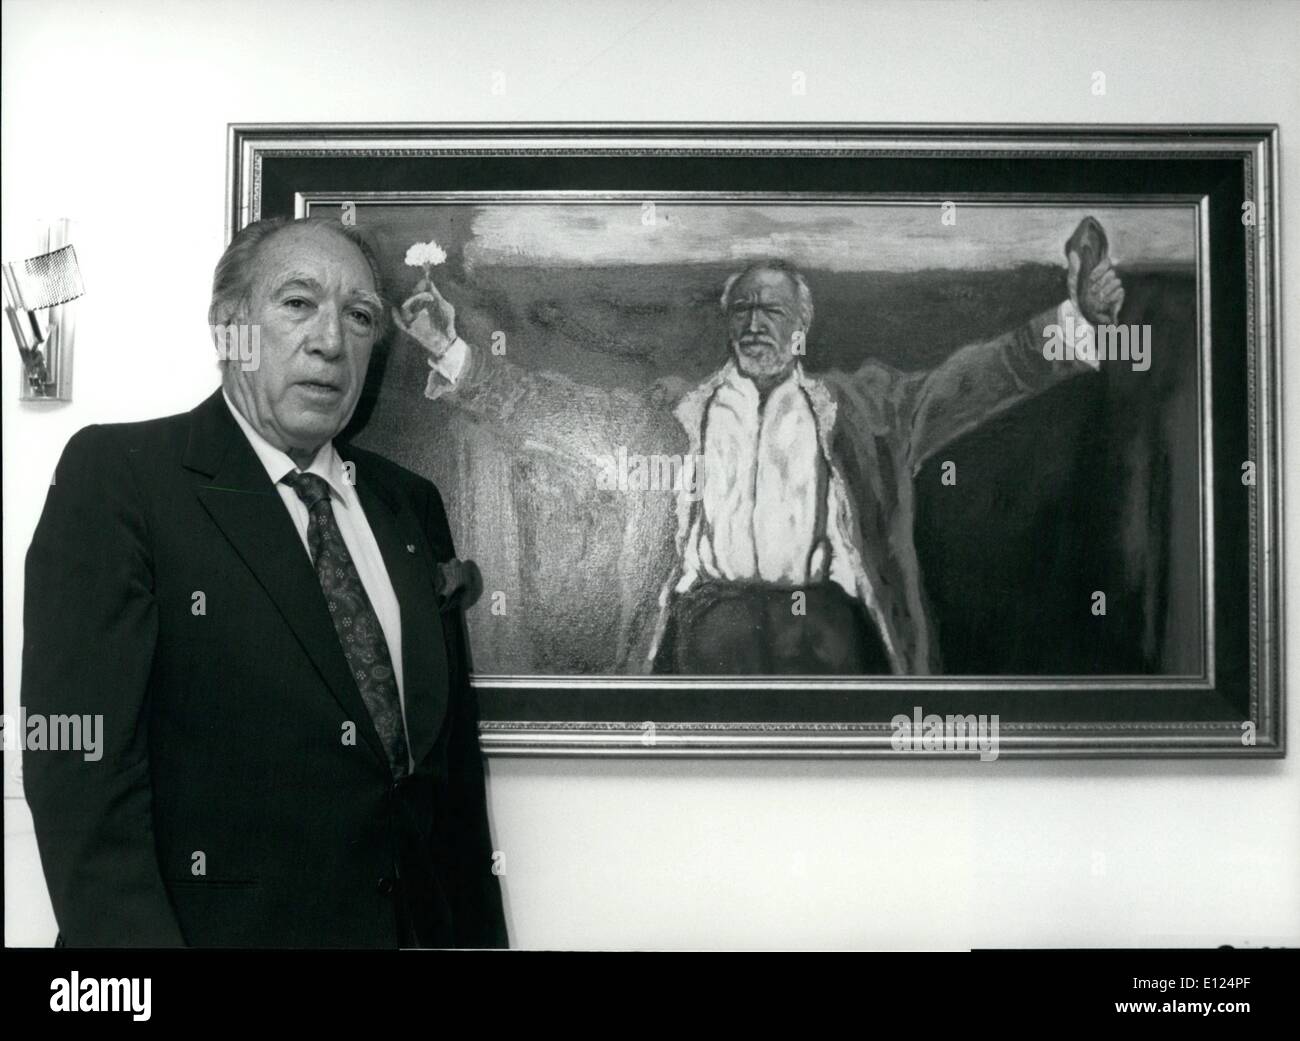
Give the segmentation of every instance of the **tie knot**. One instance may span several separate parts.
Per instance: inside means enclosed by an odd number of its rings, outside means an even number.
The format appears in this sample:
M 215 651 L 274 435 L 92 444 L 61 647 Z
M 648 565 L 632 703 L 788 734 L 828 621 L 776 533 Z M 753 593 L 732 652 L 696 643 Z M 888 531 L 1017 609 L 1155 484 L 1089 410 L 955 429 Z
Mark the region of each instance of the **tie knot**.
M 285 475 L 281 480 L 292 488 L 310 512 L 320 501 L 328 502 L 330 497 L 330 486 L 325 479 L 315 474 L 295 471 Z

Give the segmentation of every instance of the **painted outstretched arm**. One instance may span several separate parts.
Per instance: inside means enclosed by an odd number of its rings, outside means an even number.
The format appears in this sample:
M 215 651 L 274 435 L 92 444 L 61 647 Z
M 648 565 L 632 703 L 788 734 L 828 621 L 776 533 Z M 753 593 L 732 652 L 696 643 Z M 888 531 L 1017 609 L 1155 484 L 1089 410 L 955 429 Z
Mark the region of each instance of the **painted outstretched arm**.
M 642 502 L 608 490 L 608 476 L 620 446 L 630 453 L 652 453 L 670 450 L 672 420 L 664 405 L 680 395 L 682 381 L 661 380 L 647 394 L 583 384 L 560 374 L 526 368 L 497 353 L 466 342 L 456 332 L 454 308 L 427 279 L 393 316 L 399 327 L 425 349 L 429 368 L 424 397 L 446 402 L 488 428 L 517 454 L 543 464 L 548 483 L 563 482 L 568 500 L 576 507 L 599 511 L 621 510 L 624 531 L 616 566 L 620 608 L 614 662 L 621 671 L 637 656 L 637 645 L 645 611 L 653 611 L 655 589 L 644 588 L 659 579 L 657 568 L 647 562 L 647 547 L 656 545 L 660 514 L 653 509 L 632 508 Z M 669 511 L 673 500 L 650 497 L 649 503 L 662 502 Z
M 425 349 L 429 370 L 423 395 L 428 399 L 444 401 L 465 412 L 526 453 L 542 457 L 570 477 L 594 487 L 600 459 L 614 450 L 613 445 L 631 443 L 646 408 L 641 395 L 581 383 L 561 374 L 527 368 L 494 351 L 467 342 L 457 334 L 455 309 L 429 280 L 422 280 L 400 309 L 394 309 L 394 322 Z
M 1099 368 L 1089 349 L 1079 349 L 1095 342 L 1095 326 L 1116 321 L 1125 292 L 1109 261 L 1104 230 L 1093 218 L 1086 218 L 1067 242 L 1069 298 L 1004 334 L 961 348 L 935 369 L 902 377 L 890 391 L 898 423 L 907 432 L 908 460 L 914 473 L 940 448 L 1001 412 L 1069 378 Z M 1044 349 L 1055 341 L 1060 351 Z
M 456 311 L 428 279 L 422 279 L 413 295 L 394 312 L 395 324 L 424 349 L 430 370 L 423 389 L 425 398 L 447 402 L 526 454 L 543 456 L 560 472 L 582 481 L 589 480 L 591 444 L 574 425 L 562 420 L 577 398 L 594 416 L 609 412 L 605 391 L 579 385 L 557 373 L 541 372 L 516 364 L 505 356 L 461 339 L 456 330 Z
M 431 281 L 425 279 L 416 284 L 415 293 L 392 313 L 397 326 L 424 349 L 430 370 L 425 387 L 425 396 L 431 400 L 442 398 L 454 399 L 458 405 L 491 418 L 506 418 L 519 397 L 527 393 L 531 375 L 503 357 L 491 366 L 457 333 L 454 308 L 441 294 Z M 495 373 L 503 393 L 496 395 L 471 393 L 484 390 Z M 507 387 L 514 388 L 513 394 L 506 392 Z

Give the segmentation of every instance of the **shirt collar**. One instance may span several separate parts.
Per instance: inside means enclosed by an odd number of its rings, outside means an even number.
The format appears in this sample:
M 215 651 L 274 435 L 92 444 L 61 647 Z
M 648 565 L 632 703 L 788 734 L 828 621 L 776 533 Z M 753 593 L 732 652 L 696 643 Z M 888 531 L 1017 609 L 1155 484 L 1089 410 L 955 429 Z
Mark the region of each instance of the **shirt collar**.
M 298 466 L 286 453 L 270 444 L 245 418 L 223 388 L 222 393 L 224 401 L 265 469 L 273 484 L 277 485 L 288 474 L 298 470 Z M 331 440 L 322 446 L 309 466 L 304 472 L 318 475 L 328 483 L 335 499 L 349 506 L 352 501 L 353 484 L 346 477 L 343 463 Z

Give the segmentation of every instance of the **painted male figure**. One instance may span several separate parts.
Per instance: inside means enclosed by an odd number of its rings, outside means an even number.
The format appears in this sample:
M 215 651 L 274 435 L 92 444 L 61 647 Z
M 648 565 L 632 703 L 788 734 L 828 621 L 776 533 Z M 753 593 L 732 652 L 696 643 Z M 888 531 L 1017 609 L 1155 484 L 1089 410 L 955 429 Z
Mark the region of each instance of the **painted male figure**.
M 1069 299 L 1005 334 L 958 350 L 934 370 L 906 373 L 869 359 L 855 371 L 809 375 L 801 364 L 814 313 L 811 291 L 797 267 L 780 260 L 757 262 L 728 279 L 721 298 L 728 325 L 728 361 L 707 379 L 683 392 L 672 411 L 687 441 L 687 457 L 703 459 L 701 485 L 676 497 L 677 529 L 670 572 L 657 591 L 658 614 L 643 642 L 643 663 L 650 671 L 677 674 L 928 674 L 941 670 L 913 537 L 915 473 L 941 447 L 1006 409 L 1096 365 L 1084 360 L 1050 361 L 1044 355 L 1045 331 L 1058 325 L 1076 339 L 1118 314 L 1124 291 L 1108 260 L 1101 225 L 1088 218 L 1068 241 Z M 492 419 L 500 404 L 550 402 L 563 409 L 562 387 L 549 394 L 545 377 L 478 352 L 456 336 L 453 308 L 427 283 L 396 318 L 430 353 L 427 397 L 461 401 Z

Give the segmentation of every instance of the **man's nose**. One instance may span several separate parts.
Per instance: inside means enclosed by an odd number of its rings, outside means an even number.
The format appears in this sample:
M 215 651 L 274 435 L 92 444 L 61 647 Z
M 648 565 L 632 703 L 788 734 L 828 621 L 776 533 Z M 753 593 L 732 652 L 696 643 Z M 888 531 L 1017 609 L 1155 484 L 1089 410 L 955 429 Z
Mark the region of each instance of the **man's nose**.
M 343 342 L 343 333 L 341 316 L 337 310 L 327 307 L 321 309 L 319 316 L 319 325 L 315 339 L 320 351 L 327 354 L 337 354 L 342 350 Z
M 762 318 L 759 308 L 751 308 L 748 313 L 749 315 L 749 320 L 746 327 L 748 331 L 754 332 L 761 331 L 762 327 L 761 317 Z

